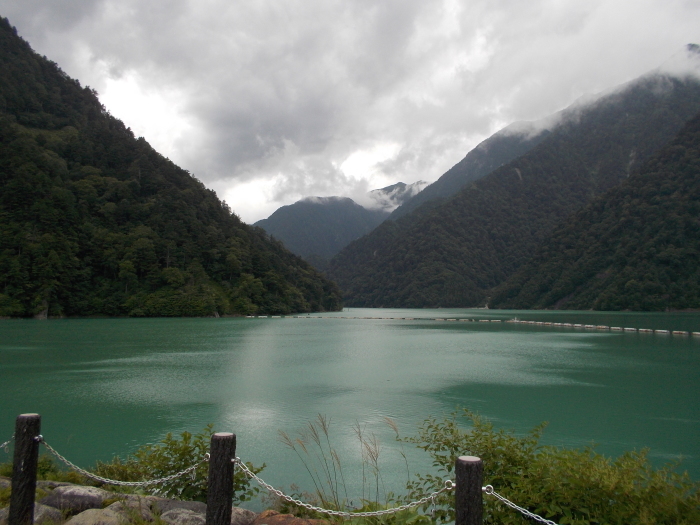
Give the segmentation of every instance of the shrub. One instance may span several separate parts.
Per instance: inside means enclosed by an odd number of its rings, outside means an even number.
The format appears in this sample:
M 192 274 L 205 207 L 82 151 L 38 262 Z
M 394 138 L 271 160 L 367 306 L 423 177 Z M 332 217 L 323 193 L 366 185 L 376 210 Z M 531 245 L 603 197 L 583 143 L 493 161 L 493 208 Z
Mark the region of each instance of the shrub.
M 178 440 L 170 433 L 159 443 L 143 446 L 125 460 L 116 457 L 109 463 L 98 462 L 94 470 L 95 474 L 107 478 L 122 481 L 141 481 L 166 477 L 181 471 L 200 461 L 196 469 L 190 474 L 182 476 L 164 484 L 145 487 L 145 491 L 165 497 L 206 502 L 207 494 L 208 463 L 201 461 L 209 450 L 210 439 L 213 432 L 212 425 L 208 425 L 202 432 L 194 435 L 188 432 L 183 432 Z M 240 468 L 235 470 L 234 477 L 234 504 L 249 500 L 259 492 L 258 487 L 250 487 L 250 481 Z M 256 474 L 262 471 L 265 466 L 256 467 L 246 462 L 247 467 Z
M 444 420 L 426 419 L 416 436 L 401 441 L 413 443 L 430 454 L 438 473 L 419 475 L 407 485 L 408 495 L 404 498 L 409 501 L 442 487 L 445 478 L 453 476 L 455 456 L 470 455 L 481 457 L 484 465 L 484 484 L 492 485 L 495 491 L 522 507 L 562 525 L 622 524 L 631 525 L 680 525 L 700 523 L 700 483 L 692 481 L 687 474 L 675 473 L 676 463 L 656 469 L 650 465 L 647 450 L 628 452 L 616 459 L 605 457 L 590 447 L 575 450 L 539 444 L 545 425 L 540 425 L 524 436 L 516 436 L 513 431 L 496 430 L 490 422 L 468 410 L 462 413 L 470 422 L 472 427 L 465 431 L 459 426 L 457 413 Z M 484 495 L 484 520 L 486 524 L 521 524 L 526 522 L 522 515 L 499 502 L 495 498 Z M 454 520 L 453 493 L 443 493 L 438 500 L 437 519 L 444 523 Z

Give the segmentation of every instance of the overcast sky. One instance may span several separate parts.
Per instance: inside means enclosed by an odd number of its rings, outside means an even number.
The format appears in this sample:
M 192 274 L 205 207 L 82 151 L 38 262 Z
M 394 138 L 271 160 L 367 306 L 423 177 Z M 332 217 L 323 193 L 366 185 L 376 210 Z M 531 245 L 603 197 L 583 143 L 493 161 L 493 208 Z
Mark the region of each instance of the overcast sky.
M 435 180 L 487 136 L 513 121 L 539 119 L 568 105 L 582 95 L 593 94 L 632 79 L 658 66 L 688 43 L 700 43 L 700 0 L 485 0 L 463 1 L 400 0 L 0 0 L 0 15 L 8 18 L 35 50 L 58 63 L 69 75 L 97 90 L 105 107 L 163 154 L 190 171 L 227 202 L 245 222 L 254 222 L 305 196 L 347 195 L 360 201 L 364 192 L 400 181 Z

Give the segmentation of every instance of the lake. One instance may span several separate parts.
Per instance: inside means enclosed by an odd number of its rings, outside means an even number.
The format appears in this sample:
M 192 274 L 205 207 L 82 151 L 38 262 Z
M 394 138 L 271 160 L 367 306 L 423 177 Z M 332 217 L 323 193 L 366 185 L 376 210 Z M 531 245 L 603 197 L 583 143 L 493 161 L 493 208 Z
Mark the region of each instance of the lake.
M 342 312 L 282 318 L 0 320 L 0 443 L 10 438 L 17 414 L 36 411 L 42 415 L 42 433 L 48 443 L 77 464 L 86 466 L 134 451 L 140 445 L 162 439 L 167 432 L 198 431 L 211 422 L 217 430 L 237 433 L 237 454 L 246 461 L 268 465 L 262 475 L 271 484 L 287 488 L 293 483 L 307 489 L 312 485 L 299 458 L 279 440 L 279 429 L 292 435 L 320 413 L 331 419 L 331 442 L 338 451 L 352 487 L 359 483 L 360 446 L 352 426 L 358 425 L 377 436 L 381 447 L 380 464 L 387 489 L 401 494 L 408 473 L 385 417 L 393 418 L 403 436 L 411 436 L 425 417 L 449 415 L 456 407 L 467 407 L 493 420 L 496 425 L 523 433 L 543 421 L 550 422 L 543 439 L 544 443 L 580 447 L 596 442 L 598 452 L 615 456 L 626 450 L 650 447 L 652 460 L 658 464 L 684 456 L 682 467 L 700 480 L 700 337 L 513 323 L 477 321 L 513 319 L 700 332 L 700 313 L 627 313 L 500 311 L 459 309 L 417 310 L 351 308 Z M 405 449 L 411 473 L 429 468 L 429 460 L 417 451 Z M 9 459 L 0 449 L 0 462 Z

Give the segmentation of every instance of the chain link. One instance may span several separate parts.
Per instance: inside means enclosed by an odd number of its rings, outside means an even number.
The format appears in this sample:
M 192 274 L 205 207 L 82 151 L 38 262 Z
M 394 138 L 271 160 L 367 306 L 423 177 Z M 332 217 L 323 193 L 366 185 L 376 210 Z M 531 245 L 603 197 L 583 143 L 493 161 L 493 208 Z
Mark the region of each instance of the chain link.
M 394 508 L 368 512 L 350 512 L 326 509 L 292 498 L 267 483 L 259 477 L 244 464 L 238 456 L 233 460 L 235 473 L 236 465 L 251 479 L 255 481 L 269 492 L 288 502 L 312 511 L 332 516 L 351 518 L 356 517 L 373 517 L 393 514 L 431 502 L 435 507 L 435 498 L 444 492 L 453 490 L 455 486 L 454 481 L 446 480 L 442 488 L 418 500 Z M 44 445 L 48 451 L 67 466 L 86 477 L 106 484 L 122 486 L 146 486 L 166 483 L 180 477 L 194 472 L 197 467 L 209 460 L 209 453 L 205 454 L 202 460 L 179 472 L 162 478 L 138 482 L 128 482 L 113 480 L 96 475 L 81 468 L 71 462 L 59 453 L 44 440 L 40 434 L 35 439 Z M 555 521 L 546 519 L 519 506 L 497 493 L 490 484 L 481 489 L 486 494 L 494 496 L 506 505 L 528 517 L 546 525 L 558 525 Z M 14 440 L 14 434 L 11 439 L 1 444 L 0 447 L 9 453 L 7 446 Z
M 1 448 L 7 453 L 9 454 L 9 445 L 14 439 L 14 433 L 11 438 L 7 441 L 1 444 L 0 447 Z
M 184 470 L 179 472 L 162 478 L 137 482 L 129 482 L 114 480 L 98 476 L 75 465 L 64 457 L 54 449 L 40 436 L 38 436 L 40 442 L 58 459 L 70 468 L 86 477 L 105 484 L 121 486 L 130 486 L 134 487 L 143 486 L 147 486 L 166 483 L 185 475 L 195 471 L 196 468 L 209 460 L 209 453 L 205 454 L 203 459 Z
M 233 461 L 234 465 L 238 465 L 249 478 L 254 480 L 263 488 L 288 502 L 307 509 L 313 511 L 331 516 L 351 518 L 358 517 L 373 517 L 394 514 L 426 503 L 430 501 L 434 502 L 434 498 L 446 491 L 454 489 L 454 483 L 450 480 L 446 480 L 443 488 L 413 502 L 390 509 L 368 512 L 351 512 L 332 510 L 321 508 L 290 497 L 267 483 L 250 470 L 237 456 Z
M 508 506 L 520 512 L 524 515 L 530 518 L 540 522 L 546 525 L 558 525 L 556 522 L 546 519 L 523 508 L 515 504 L 507 499 L 496 492 L 491 485 L 486 485 L 488 486 L 483 487 L 482 491 L 487 494 L 492 495 L 501 501 Z

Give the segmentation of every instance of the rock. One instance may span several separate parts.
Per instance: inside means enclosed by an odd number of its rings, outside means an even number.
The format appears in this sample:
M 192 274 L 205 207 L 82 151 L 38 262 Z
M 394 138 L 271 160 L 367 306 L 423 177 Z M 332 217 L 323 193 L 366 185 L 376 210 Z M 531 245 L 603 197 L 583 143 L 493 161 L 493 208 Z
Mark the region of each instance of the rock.
M 250 510 L 237 507 L 233 507 L 232 510 L 231 525 L 250 525 L 254 522 L 258 515 L 258 514 Z
M 205 515 L 206 513 L 206 504 L 202 502 L 192 501 L 185 501 L 169 499 L 157 497 L 149 497 L 148 500 L 153 505 L 154 509 L 159 511 L 162 514 L 174 509 L 184 509 Z
M 161 520 L 171 525 L 205 525 L 205 513 L 201 513 L 183 508 L 174 508 L 160 515 Z
M 141 519 L 149 522 L 154 520 L 154 516 L 151 510 L 149 501 L 144 497 L 130 495 L 122 500 L 111 504 L 106 508 L 120 514 L 125 520 L 130 522 L 133 521 L 133 517 L 140 516 Z
M 49 523 L 60 523 L 63 521 L 63 517 L 61 511 L 53 507 L 47 506 L 39 503 L 35 503 L 34 514 L 34 518 L 33 522 L 36 524 Z
M 35 502 L 34 511 L 34 518 L 33 523 L 37 524 L 48 523 L 59 523 L 63 521 L 63 518 L 61 512 L 55 508 L 36 503 Z M 0 525 L 8 525 L 9 507 L 0 509 Z
M 2 477 L 0 477 L 0 489 L 3 489 L 8 488 L 11 486 L 11 482 L 10 478 Z
M 66 512 L 71 515 L 77 514 L 90 509 L 100 509 L 105 500 L 114 498 L 116 494 L 95 487 L 72 485 L 59 486 L 53 490 L 50 494 L 41 499 L 40 503 L 53 507 Z
M 53 490 L 58 487 L 65 486 L 75 486 L 75 484 L 67 482 L 62 482 L 47 480 L 38 480 L 36 486 L 41 489 L 46 490 Z
M 89 509 L 74 516 L 63 525 L 124 525 L 125 519 L 121 514 L 110 509 L 106 508 L 107 509 Z
M 252 525 L 329 525 L 328 520 L 298 518 L 290 514 L 281 514 L 272 510 L 267 510 L 258 515 L 258 517 L 254 520 Z

